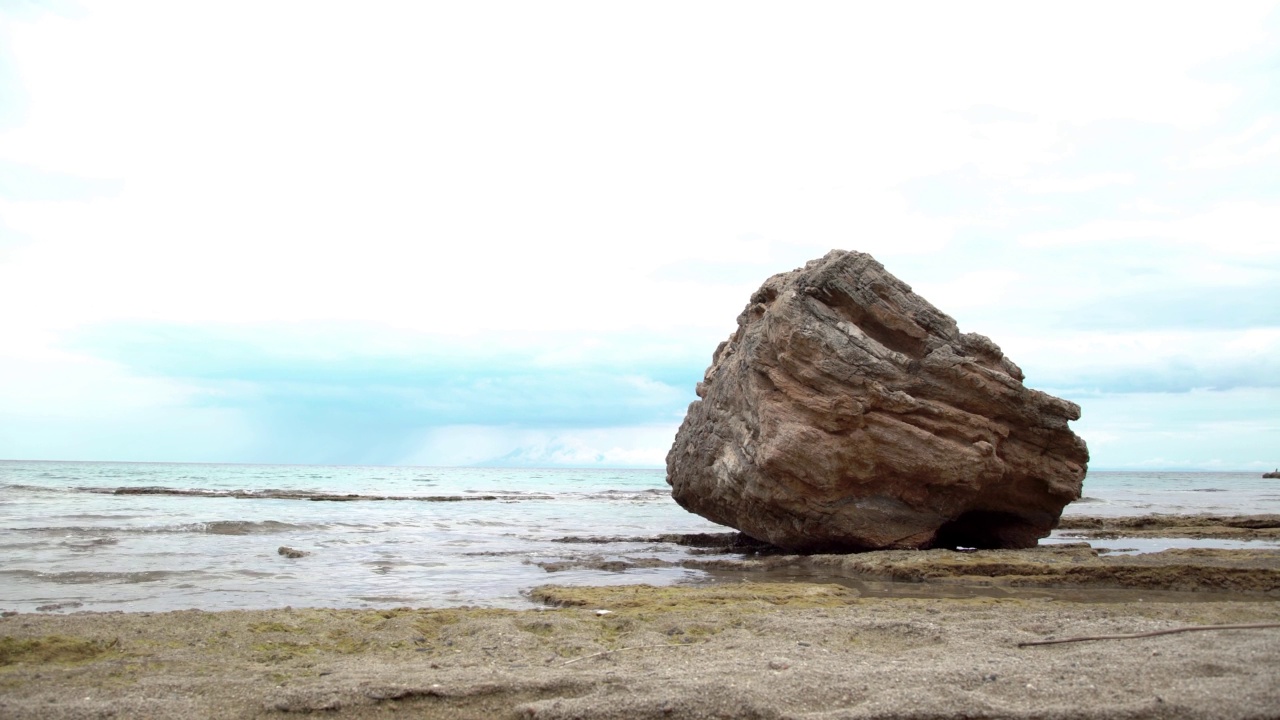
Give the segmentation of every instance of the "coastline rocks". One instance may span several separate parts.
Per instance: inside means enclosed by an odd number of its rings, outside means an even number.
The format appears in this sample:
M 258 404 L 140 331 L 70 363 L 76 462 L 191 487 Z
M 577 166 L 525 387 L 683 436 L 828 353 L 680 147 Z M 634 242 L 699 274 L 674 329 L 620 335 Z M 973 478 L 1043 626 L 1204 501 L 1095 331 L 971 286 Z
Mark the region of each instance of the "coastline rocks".
M 1262 477 L 1265 479 L 1280 479 L 1280 469 L 1277 469 L 1276 471 L 1264 473 Z
M 1021 370 L 986 336 L 959 332 L 954 320 L 917 295 L 870 256 L 856 252 L 834 251 L 800 269 L 768 278 L 738 318 L 738 330 L 717 349 L 667 457 L 667 480 L 679 505 L 764 542 L 798 552 L 941 547 L 1030 548 L 1055 527 L 1065 504 L 1079 498 L 1089 456 L 1084 442 L 1067 427 L 1081 413 L 1077 405 L 1025 387 Z

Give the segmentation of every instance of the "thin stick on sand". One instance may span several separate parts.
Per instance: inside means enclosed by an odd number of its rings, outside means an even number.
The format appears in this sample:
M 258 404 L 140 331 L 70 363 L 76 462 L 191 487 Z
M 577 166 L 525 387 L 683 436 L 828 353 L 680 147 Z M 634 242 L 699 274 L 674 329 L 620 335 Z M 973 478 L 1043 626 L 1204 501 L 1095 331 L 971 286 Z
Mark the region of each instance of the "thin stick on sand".
M 581 661 L 614 653 L 631 650 L 669 648 L 679 648 L 692 647 L 688 644 L 657 644 L 653 645 L 632 646 L 603 651 L 575 658 L 562 663 L 562 666 L 572 664 Z
M 1022 647 L 1048 645 L 1099 640 L 1115 640 L 1141 638 L 1188 632 L 1222 630 L 1241 630 L 1275 628 L 1280 628 L 1280 623 L 1263 623 L 1261 624 L 1236 624 L 1189 626 L 1141 633 L 1074 637 L 1036 641 L 1021 642 L 1016 645 Z

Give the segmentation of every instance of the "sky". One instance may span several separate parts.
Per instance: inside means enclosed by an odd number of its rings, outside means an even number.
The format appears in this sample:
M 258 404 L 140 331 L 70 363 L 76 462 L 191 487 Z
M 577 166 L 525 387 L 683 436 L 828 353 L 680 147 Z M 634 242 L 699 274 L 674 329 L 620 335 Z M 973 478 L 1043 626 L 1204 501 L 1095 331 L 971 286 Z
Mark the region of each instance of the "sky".
M 0 0 L 0 458 L 275 463 L 660 467 L 713 351 L 762 280 L 838 248 L 868 252 L 968 331 L 990 335 L 1025 372 L 1027 385 L 1078 402 L 1094 469 L 1269 470 L 1280 463 L 1280 3 L 1027 3 L 487 2 Z

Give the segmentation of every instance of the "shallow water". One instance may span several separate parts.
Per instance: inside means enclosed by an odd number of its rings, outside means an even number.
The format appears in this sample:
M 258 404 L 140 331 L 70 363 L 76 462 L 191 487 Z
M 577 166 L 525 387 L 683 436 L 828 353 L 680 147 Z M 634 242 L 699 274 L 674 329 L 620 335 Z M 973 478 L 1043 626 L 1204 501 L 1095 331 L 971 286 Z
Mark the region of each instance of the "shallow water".
M 1081 500 L 1068 506 L 1064 511 L 1065 515 L 1085 515 L 1111 517 L 1153 514 L 1213 514 L 1220 515 L 1280 513 L 1280 480 L 1262 478 L 1260 473 L 1164 472 L 1094 472 L 1087 474 Z
M 1280 542 L 1267 540 L 1243 540 L 1220 538 L 1168 538 L 1152 537 L 1092 538 L 1079 531 L 1061 530 L 1052 532 L 1050 537 L 1041 540 L 1040 545 L 1069 544 L 1086 543 L 1098 550 L 1118 555 L 1128 555 L 1158 552 L 1172 548 L 1246 550 L 1263 549 L 1280 549 Z
M 622 570 L 576 568 L 550 573 L 542 565 L 587 560 L 627 562 L 647 558 L 678 562 L 688 556 L 689 548 L 646 538 L 671 533 L 723 532 L 725 528 L 684 511 L 670 499 L 662 470 L 557 470 L 36 462 L 1 461 L 0 466 L 0 609 L 28 611 L 51 605 L 87 610 L 229 609 L 292 606 L 370 607 L 471 605 L 525 607 L 531 604 L 523 594 L 538 584 L 693 583 L 710 579 L 705 571 L 666 567 L 632 567 Z M 1085 482 L 1086 501 L 1068 508 L 1067 513 L 1117 516 L 1157 512 L 1245 514 L 1280 511 L 1280 483 L 1245 474 L 1201 473 L 1093 473 Z M 1142 552 L 1203 541 L 1143 541 Z M 565 538 L 620 537 L 634 539 L 622 542 L 557 542 Z M 1123 539 L 1092 542 L 1120 549 L 1138 547 L 1138 541 Z M 276 550 L 284 545 L 310 554 L 294 560 Z

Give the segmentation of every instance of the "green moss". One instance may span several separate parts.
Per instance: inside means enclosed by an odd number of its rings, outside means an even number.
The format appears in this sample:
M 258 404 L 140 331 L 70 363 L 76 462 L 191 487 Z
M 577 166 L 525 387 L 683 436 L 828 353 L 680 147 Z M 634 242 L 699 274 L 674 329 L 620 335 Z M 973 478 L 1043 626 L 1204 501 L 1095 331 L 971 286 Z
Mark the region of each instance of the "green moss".
M 781 608 L 814 609 L 844 607 L 858 600 L 858 595 L 847 587 L 831 584 L 775 583 L 743 583 L 739 584 L 692 587 L 656 587 L 645 585 L 594 587 L 542 586 L 533 591 L 533 598 L 554 605 L 584 609 L 561 616 L 590 625 L 594 641 L 607 649 L 633 643 L 638 634 L 651 631 L 663 633 L 673 645 L 704 641 L 730 628 L 746 627 L 759 615 L 774 612 Z M 550 623 L 522 629 L 535 634 L 553 632 Z M 590 610 L 609 610 L 607 614 L 597 616 Z
M 252 632 L 257 633 L 276 632 L 287 633 L 298 632 L 300 628 L 288 625 L 278 622 L 259 622 L 248 625 L 248 629 Z
M 438 639 L 443 628 L 460 623 L 463 617 L 463 611 L 454 609 L 447 610 L 435 610 L 422 612 L 413 622 L 413 627 L 428 641 Z
M 353 654 L 363 652 L 375 646 L 365 639 L 353 638 L 346 630 L 334 630 L 327 633 L 328 642 L 321 645 L 321 649 L 342 654 Z
M 339 629 L 326 632 L 322 637 L 309 636 L 310 641 L 271 641 L 254 644 L 252 648 L 255 661 L 272 663 L 290 660 L 315 653 L 346 654 L 356 654 L 369 651 L 380 647 L 367 640 L 354 638 L 348 631 Z
M 307 643 L 279 642 L 269 642 L 252 645 L 253 654 L 252 659 L 258 662 L 269 663 L 276 663 L 290 660 L 316 652 L 321 649 L 313 644 Z
M 712 625 L 701 623 L 689 626 L 685 630 L 688 637 L 695 638 L 699 638 L 719 634 L 724 628 L 717 625 Z
M 596 625 L 598 640 L 607 646 L 613 646 L 622 640 L 636 628 L 637 624 L 635 620 L 625 617 L 608 616 Z
M 427 642 L 440 638 L 445 629 L 462 624 L 466 621 L 503 617 L 518 617 L 519 611 L 484 608 L 457 608 L 453 609 L 427 610 L 414 611 L 415 615 L 411 625 Z M 449 631 L 456 635 L 473 635 L 477 630 L 474 626 L 466 629 L 454 629 Z
M 694 611 L 721 608 L 742 611 L 774 609 L 779 607 L 802 608 L 816 608 L 845 606 L 855 601 L 858 594 L 847 588 L 832 584 L 783 583 L 742 583 L 697 587 L 657 587 L 646 585 L 591 587 L 542 586 L 534 589 L 531 595 L 534 599 L 551 605 L 567 607 L 589 607 L 627 614 Z
M 357 622 L 366 625 L 381 626 L 387 622 L 403 616 L 417 614 L 421 611 L 406 607 L 377 610 L 370 610 L 366 611 L 362 610 L 347 612 L 355 612 L 354 617 Z
M 87 661 L 115 651 L 118 641 L 114 640 L 109 642 L 53 635 L 36 638 L 17 638 L 6 636 L 0 638 L 0 666 L 20 663 L 33 664 L 67 664 Z
M 521 630 L 540 637 L 548 637 L 554 634 L 555 630 L 555 626 L 550 622 L 542 620 L 525 623 L 518 623 L 517 627 Z

